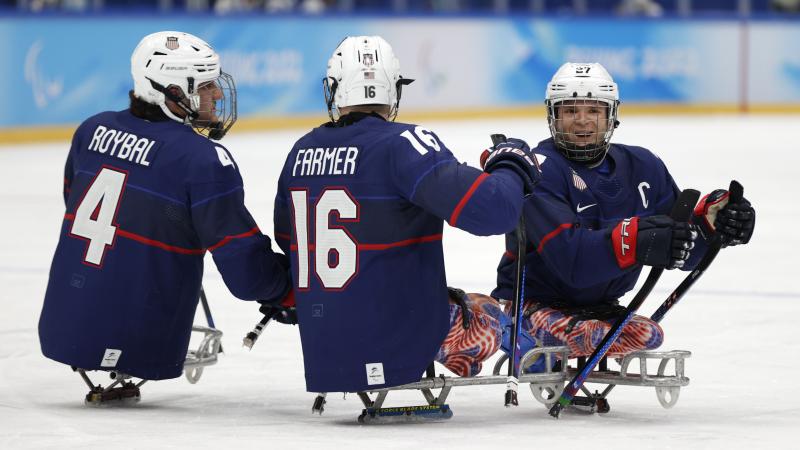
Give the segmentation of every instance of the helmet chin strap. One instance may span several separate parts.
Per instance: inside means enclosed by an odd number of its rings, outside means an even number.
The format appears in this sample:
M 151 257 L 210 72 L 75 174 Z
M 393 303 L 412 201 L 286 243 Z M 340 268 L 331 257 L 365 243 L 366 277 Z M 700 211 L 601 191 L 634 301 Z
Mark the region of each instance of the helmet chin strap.
M 166 98 L 170 100 L 174 103 L 185 112 L 190 121 L 195 120 L 199 118 L 199 113 L 190 109 L 183 102 L 186 98 L 184 94 L 179 96 L 175 94 L 169 89 L 165 87 L 159 83 L 149 78 L 147 79 L 151 82 L 153 88 L 165 95 Z

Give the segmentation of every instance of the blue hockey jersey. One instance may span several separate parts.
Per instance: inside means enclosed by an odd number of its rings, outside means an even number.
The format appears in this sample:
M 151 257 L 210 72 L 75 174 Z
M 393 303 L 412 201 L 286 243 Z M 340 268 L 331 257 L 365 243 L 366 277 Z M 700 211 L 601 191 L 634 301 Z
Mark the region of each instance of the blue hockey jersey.
M 607 233 L 622 220 L 629 217 L 668 214 L 680 191 L 662 161 L 651 152 L 641 147 L 612 144 L 603 165 L 591 169 L 567 159 L 556 148 L 551 138 L 539 143 L 535 150 L 542 168 L 542 179 L 524 207 L 527 237 L 525 298 L 546 304 L 557 302 L 577 306 L 615 301 L 633 288 L 643 267 L 638 264 L 623 270 L 617 264 Z M 498 287 L 491 293 L 495 298 L 510 299 L 514 296 L 517 241 L 512 233 L 506 236 L 506 249 L 498 268 Z M 683 270 L 693 269 L 705 252 L 706 244 L 699 240 Z
M 182 373 L 203 274 L 203 255 L 209 250 L 230 291 L 241 299 L 275 299 L 288 292 L 288 262 L 270 249 L 270 241 L 259 230 L 244 204 L 243 184 L 236 163 L 226 149 L 174 121 L 148 122 L 126 111 L 105 112 L 88 119 L 76 130 L 65 168 L 64 193 L 66 209 L 38 328 L 43 355 L 60 362 L 86 369 L 114 370 L 145 379 L 175 378 Z
M 388 122 L 372 114 L 343 127 L 330 124 L 316 128 L 299 140 L 289 154 L 280 177 L 275 206 L 275 230 L 277 242 L 290 257 L 304 359 L 307 390 L 313 392 L 351 392 L 397 385 L 417 381 L 435 356 L 449 329 L 448 302 L 442 246 L 443 221 L 477 235 L 503 234 L 515 228 L 522 206 L 522 183 L 515 173 L 502 168 L 490 175 L 458 162 L 435 134 L 419 126 Z

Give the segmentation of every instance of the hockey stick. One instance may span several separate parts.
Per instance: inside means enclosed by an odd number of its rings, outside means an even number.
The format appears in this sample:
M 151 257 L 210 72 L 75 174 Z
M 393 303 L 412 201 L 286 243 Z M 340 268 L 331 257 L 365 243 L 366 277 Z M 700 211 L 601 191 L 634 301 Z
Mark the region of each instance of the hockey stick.
M 201 285 L 200 295 L 200 299 L 207 321 L 209 328 L 216 329 L 211 312 L 205 292 L 203 286 Z M 220 342 L 219 351 L 220 353 L 224 353 L 221 343 Z
M 625 315 L 620 318 L 609 331 L 583 366 L 564 389 L 556 403 L 550 408 L 549 413 L 552 417 L 558 418 L 562 409 L 570 405 L 575 395 L 583 385 L 586 379 L 598 363 L 607 353 L 611 346 L 617 339 L 626 325 L 630 320 L 652 290 L 656 283 L 663 273 L 664 268 L 652 268 L 645 282 L 626 309 Z M 673 220 L 687 222 L 700 195 L 698 191 L 688 188 L 681 193 L 673 206 L 670 216 Z
M 525 268 L 527 243 L 524 216 L 524 212 L 521 212 L 518 224 L 515 230 L 515 236 L 517 240 L 517 260 L 514 296 L 511 309 L 513 313 L 512 330 L 510 348 L 509 363 L 507 381 L 507 390 L 505 394 L 505 406 L 508 407 L 518 405 L 518 370 L 517 347 L 518 339 L 521 328 L 522 307 L 524 298 Z M 494 146 L 506 141 L 506 137 L 501 134 L 492 134 L 491 139 Z
M 243 341 L 243 346 L 251 350 L 253 346 L 258 339 L 262 333 L 264 329 L 274 317 L 280 313 L 280 310 L 273 308 L 269 313 L 264 315 L 264 316 L 254 328 L 252 331 L 248 332 Z
M 719 233 L 715 233 L 711 241 L 705 254 L 694 270 L 688 275 L 684 279 L 680 284 L 668 297 L 652 315 L 650 319 L 656 322 L 660 322 L 666 314 L 685 294 L 702 275 L 718 254 L 722 246 L 722 241 Z M 729 186 L 729 203 L 735 203 L 739 201 L 743 198 L 743 187 L 737 180 L 732 180 Z

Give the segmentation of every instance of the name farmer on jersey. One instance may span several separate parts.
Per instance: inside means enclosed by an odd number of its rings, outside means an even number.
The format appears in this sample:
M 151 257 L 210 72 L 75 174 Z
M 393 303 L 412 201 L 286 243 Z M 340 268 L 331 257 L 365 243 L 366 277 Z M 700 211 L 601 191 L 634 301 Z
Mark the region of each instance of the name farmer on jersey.
M 355 172 L 356 161 L 359 150 L 355 147 L 334 147 L 330 148 L 317 148 L 299 149 L 295 159 L 292 174 L 294 176 L 349 175 L 353 175 Z

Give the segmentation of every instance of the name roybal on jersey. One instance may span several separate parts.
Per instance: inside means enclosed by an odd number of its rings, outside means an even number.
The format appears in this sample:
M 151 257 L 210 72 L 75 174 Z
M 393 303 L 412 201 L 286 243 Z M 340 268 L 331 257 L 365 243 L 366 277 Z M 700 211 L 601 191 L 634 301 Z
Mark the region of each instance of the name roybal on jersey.
M 317 148 L 299 149 L 296 156 L 292 172 L 292 176 L 319 176 L 342 175 L 354 175 L 359 151 L 357 147 L 332 147 L 330 148 Z
M 152 160 L 150 153 L 153 148 L 156 141 L 130 133 L 106 127 L 99 124 L 93 133 L 92 138 L 88 146 L 88 150 L 125 160 L 147 167 Z

